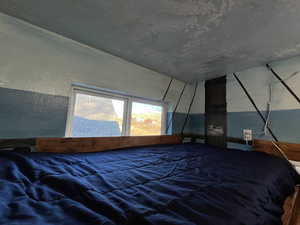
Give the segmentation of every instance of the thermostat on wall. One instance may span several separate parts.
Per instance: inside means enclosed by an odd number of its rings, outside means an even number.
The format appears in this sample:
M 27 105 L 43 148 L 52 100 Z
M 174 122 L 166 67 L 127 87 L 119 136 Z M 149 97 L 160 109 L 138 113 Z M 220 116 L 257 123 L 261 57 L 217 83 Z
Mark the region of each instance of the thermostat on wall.
M 243 137 L 246 142 L 251 141 L 252 141 L 252 130 L 250 129 L 244 129 L 243 132 Z

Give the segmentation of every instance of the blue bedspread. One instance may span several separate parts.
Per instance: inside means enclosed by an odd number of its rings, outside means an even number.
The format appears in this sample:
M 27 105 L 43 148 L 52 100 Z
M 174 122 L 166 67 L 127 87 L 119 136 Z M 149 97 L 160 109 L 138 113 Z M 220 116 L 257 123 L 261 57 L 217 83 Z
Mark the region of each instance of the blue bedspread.
M 235 150 L 223 150 L 200 144 L 182 144 L 121 150 L 98 153 L 70 154 L 0 152 L 0 224 L 11 225 L 23 224 L 34 225 L 54 224 L 75 225 L 89 224 L 93 225 L 102 224 L 138 224 L 174 224 L 187 225 L 191 224 L 208 225 L 273 225 L 281 224 L 282 205 L 285 198 L 293 192 L 294 186 L 300 179 L 285 161 L 260 152 L 247 152 Z

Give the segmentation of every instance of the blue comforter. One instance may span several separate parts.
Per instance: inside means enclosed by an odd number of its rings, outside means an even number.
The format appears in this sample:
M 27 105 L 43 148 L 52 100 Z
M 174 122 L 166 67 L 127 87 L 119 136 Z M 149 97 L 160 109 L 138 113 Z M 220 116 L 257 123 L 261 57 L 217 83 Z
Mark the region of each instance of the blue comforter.
M 0 152 L 0 224 L 11 225 L 23 224 L 34 225 L 54 224 L 75 225 L 89 224 L 93 225 L 100 224 L 139 224 L 218 225 L 273 225 L 281 224 L 282 205 L 285 198 L 292 193 L 295 185 L 300 179 L 285 161 L 262 153 L 220 149 L 200 144 L 184 144 L 182 145 L 170 145 L 120 150 L 98 153 L 71 154 L 33 153 Z

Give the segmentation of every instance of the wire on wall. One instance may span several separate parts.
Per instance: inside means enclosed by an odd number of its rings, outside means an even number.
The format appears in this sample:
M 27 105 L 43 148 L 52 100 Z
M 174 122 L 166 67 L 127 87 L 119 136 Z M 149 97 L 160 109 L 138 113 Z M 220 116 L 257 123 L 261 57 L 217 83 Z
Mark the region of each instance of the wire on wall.
M 175 107 L 173 112 L 172 112 L 171 116 L 168 120 L 167 126 L 166 129 L 166 134 L 168 134 L 169 129 L 173 119 L 174 115 L 177 111 L 177 109 L 181 100 L 182 97 L 187 85 L 187 83 L 185 83 L 183 88 L 178 99 Z
M 181 132 L 181 135 L 183 135 L 184 130 L 188 120 L 190 114 L 191 108 L 193 104 L 197 90 L 198 86 L 198 82 L 196 82 L 194 91 L 193 96 L 190 103 L 187 114 L 185 118 L 184 124 L 183 124 Z
M 270 121 L 270 116 L 272 109 L 273 93 L 273 86 L 277 84 L 278 83 L 280 83 L 280 81 L 276 81 L 278 82 L 272 82 L 268 85 L 269 89 L 269 99 L 267 103 L 267 114 L 266 121 L 267 121 L 264 127 L 264 135 L 267 135 L 267 126 L 269 125 Z M 299 71 L 297 71 L 293 73 L 284 79 L 282 80 L 286 82 L 288 80 L 294 77 L 298 74 L 299 74 Z
M 244 92 L 247 96 L 250 101 L 265 124 L 267 123 L 267 121 L 262 114 L 258 108 L 254 101 L 245 87 L 241 81 L 234 72 L 233 75 L 237 81 L 240 85 Z M 267 128 L 269 132 L 275 141 L 278 141 L 277 137 L 275 135 L 272 131 L 268 125 Z

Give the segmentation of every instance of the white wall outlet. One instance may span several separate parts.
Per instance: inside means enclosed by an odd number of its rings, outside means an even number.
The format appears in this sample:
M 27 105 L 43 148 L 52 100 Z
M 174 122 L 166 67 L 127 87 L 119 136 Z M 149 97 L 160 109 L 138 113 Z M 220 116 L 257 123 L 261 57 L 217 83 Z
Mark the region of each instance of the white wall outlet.
M 243 129 L 243 139 L 246 141 L 252 141 L 252 130 L 250 129 Z

